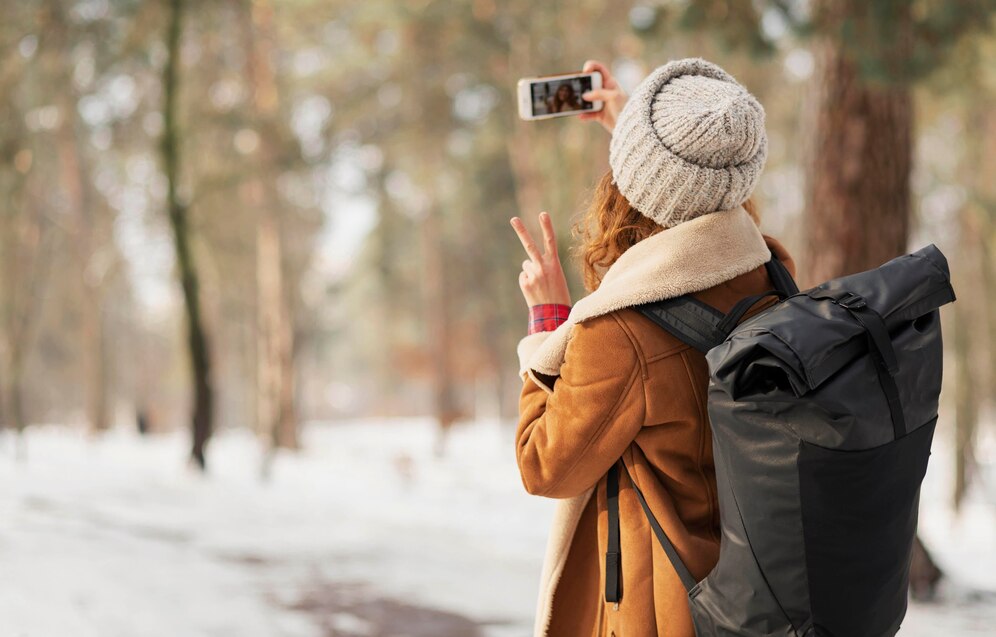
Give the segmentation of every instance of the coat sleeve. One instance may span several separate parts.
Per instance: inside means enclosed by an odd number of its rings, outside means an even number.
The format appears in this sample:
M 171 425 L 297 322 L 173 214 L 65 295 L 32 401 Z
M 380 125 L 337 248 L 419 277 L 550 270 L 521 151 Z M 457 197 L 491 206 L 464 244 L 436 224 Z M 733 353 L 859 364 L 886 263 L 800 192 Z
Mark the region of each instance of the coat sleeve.
M 520 400 L 516 445 L 517 460 L 524 486 L 529 493 L 558 498 L 573 497 L 594 486 L 633 441 L 644 423 L 646 410 L 640 361 L 634 343 L 613 312 L 575 325 L 558 377 L 543 377 L 552 383 L 552 389 L 541 386 L 541 382 L 531 370 L 526 374 Z

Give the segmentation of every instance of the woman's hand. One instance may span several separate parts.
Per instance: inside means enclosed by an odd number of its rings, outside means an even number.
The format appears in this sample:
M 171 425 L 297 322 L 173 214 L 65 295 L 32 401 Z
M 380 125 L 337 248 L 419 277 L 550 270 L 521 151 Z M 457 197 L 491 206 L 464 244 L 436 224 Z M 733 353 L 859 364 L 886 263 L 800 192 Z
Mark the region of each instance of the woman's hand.
M 590 120 L 599 122 L 607 131 L 612 132 L 619 114 L 627 100 L 627 96 L 606 66 L 598 61 L 590 60 L 584 64 L 582 72 L 586 73 L 599 72 L 602 76 L 602 88 L 585 92 L 582 96 L 586 101 L 603 101 L 603 107 L 601 111 L 581 114 L 580 119 L 586 121 Z
M 544 252 L 541 254 L 521 219 L 514 216 L 510 221 L 529 258 L 523 262 L 519 278 L 519 286 L 528 305 L 553 304 L 571 305 L 571 301 L 566 279 L 559 259 L 552 220 L 548 212 L 540 212 L 539 219 L 543 234 Z

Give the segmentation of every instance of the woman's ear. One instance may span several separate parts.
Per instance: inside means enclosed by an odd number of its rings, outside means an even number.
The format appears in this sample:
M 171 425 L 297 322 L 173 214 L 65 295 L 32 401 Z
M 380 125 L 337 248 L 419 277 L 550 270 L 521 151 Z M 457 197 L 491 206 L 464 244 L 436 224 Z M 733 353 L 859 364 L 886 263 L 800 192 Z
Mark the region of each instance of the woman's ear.
M 751 195 L 742 205 L 742 206 L 757 226 L 760 226 L 761 222 L 759 209 L 752 196 Z

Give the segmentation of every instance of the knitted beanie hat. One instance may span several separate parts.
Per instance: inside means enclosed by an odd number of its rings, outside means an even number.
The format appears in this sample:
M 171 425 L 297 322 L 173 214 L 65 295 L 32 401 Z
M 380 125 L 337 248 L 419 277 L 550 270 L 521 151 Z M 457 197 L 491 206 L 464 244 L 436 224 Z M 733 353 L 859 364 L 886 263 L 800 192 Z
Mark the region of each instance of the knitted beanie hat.
M 736 208 L 746 201 L 759 179 L 767 154 L 763 107 L 745 88 L 721 68 L 702 59 L 690 58 L 671 62 L 658 68 L 638 86 L 621 111 L 612 134 L 609 161 L 614 179 L 620 191 L 635 208 L 664 227 L 670 227 L 704 214 Z

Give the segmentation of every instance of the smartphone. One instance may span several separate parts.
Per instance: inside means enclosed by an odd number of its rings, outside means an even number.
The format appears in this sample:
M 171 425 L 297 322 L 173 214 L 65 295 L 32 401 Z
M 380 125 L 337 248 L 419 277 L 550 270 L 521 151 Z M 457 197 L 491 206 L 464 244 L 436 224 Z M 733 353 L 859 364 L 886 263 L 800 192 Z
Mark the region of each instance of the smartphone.
M 520 79 L 517 85 L 519 117 L 525 120 L 538 120 L 600 111 L 603 107 L 603 101 L 588 102 L 580 96 L 590 90 L 602 88 L 602 75 L 598 72 L 555 75 Z

